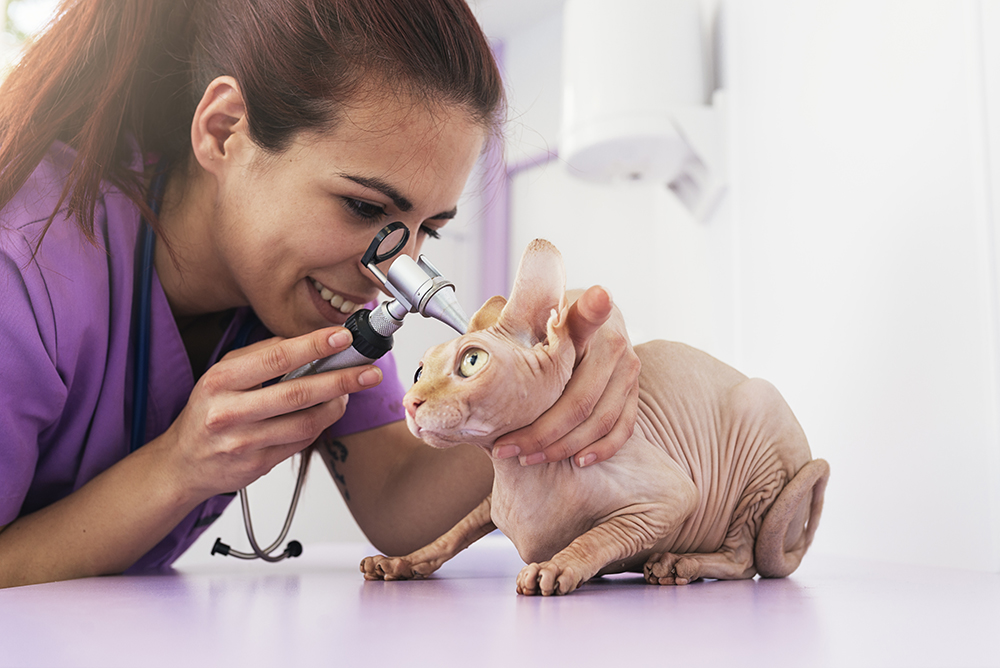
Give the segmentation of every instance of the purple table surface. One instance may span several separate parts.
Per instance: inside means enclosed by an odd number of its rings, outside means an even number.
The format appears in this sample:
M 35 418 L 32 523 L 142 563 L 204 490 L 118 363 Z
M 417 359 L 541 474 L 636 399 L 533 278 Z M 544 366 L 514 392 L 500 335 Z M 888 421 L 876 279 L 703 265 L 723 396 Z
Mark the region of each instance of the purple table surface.
M 515 595 L 514 579 L 522 564 L 508 540 L 496 534 L 483 539 L 427 580 L 411 582 L 364 582 L 357 563 L 372 550 L 364 544 L 306 545 L 303 557 L 277 564 L 209 558 L 187 562 L 183 569 L 162 575 L 94 578 L 0 590 L 0 667 L 233 666 L 621 666 L 626 661 L 648 666 L 983 666 L 1000 667 L 1000 645 L 993 640 L 1000 626 L 1000 574 L 961 571 L 933 572 L 923 568 L 808 555 L 800 569 L 788 579 L 696 583 L 683 588 L 646 586 L 638 576 L 619 576 L 592 581 L 568 597 L 532 598 Z

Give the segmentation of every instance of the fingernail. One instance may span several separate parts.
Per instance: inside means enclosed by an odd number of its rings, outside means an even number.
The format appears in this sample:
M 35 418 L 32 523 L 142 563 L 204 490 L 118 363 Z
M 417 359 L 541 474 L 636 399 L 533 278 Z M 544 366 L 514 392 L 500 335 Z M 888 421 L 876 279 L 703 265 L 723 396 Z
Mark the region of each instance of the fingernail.
M 523 466 L 528 466 L 540 463 L 546 461 L 546 456 L 544 452 L 540 452 L 529 455 L 523 456 L 519 458 L 520 464 Z
M 352 340 L 352 335 L 347 329 L 341 329 L 336 331 L 329 337 L 328 342 L 333 348 L 344 348 L 350 344 Z
M 518 446 L 510 444 L 503 445 L 493 448 L 493 457 L 497 459 L 503 459 L 518 456 L 522 450 Z
M 375 385 L 382 379 L 382 372 L 376 367 L 372 367 L 360 374 L 358 380 L 360 385 L 365 386 Z
M 589 465 L 593 463 L 597 460 L 597 454 L 591 453 L 584 456 L 581 456 L 578 460 L 578 466 L 582 468 Z

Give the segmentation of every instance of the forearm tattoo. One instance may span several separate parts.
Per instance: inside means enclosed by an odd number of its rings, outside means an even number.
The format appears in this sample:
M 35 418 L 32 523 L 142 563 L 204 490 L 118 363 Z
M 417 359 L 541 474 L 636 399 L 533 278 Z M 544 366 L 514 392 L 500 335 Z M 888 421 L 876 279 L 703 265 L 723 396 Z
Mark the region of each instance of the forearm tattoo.
M 346 501 L 350 501 L 350 496 L 344 475 L 338 469 L 338 464 L 346 461 L 348 455 L 348 451 L 345 445 L 337 440 L 329 439 L 322 444 L 326 455 L 324 458 L 330 473 Z

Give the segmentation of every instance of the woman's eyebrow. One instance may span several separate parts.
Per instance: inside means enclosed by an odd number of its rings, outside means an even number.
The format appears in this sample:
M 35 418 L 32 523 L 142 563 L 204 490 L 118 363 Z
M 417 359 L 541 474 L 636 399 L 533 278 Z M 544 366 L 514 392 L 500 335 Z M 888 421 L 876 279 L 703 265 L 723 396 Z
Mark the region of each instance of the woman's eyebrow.
M 413 209 L 413 203 L 392 185 L 376 177 L 368 177 L 343 173 L 339 173 L 338 175 L 365 187 L 375 190 L 390 198 L 396 207 L 402 211 L 407 212 Z M 457 207 L 453 207 L 451 210 L 439 213 L 429 218 L 439 220 L 449 220 L 455 218 L 457 214 Z
M 398 209 L 404 212 L 412 210 L 413 206 L 412 202 L 403 195 L 392 185 L 376 177 L 368 177 L 341 173 L 338 175 L 365 187 L 375 190 L 390 198 Z
M 451 210 L 440 213 L 429 218 L 437 220 L 449 220 L 455 218 L 457 215 L 457 207 L 453 207 Z

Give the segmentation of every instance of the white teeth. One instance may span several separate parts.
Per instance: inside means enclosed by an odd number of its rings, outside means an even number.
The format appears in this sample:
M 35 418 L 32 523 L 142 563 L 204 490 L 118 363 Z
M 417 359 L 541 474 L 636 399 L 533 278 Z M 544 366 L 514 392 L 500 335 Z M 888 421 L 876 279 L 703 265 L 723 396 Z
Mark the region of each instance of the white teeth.
M 345 314 L 349 314 L 356 310 L 357 305 L 351 301 L 347 300 L 342 296 L 335 293 L 313 278 L 312 282 L 316 290 L 320 292 L 322 299 L 329 302 L 333 308 L 337 309 Z

